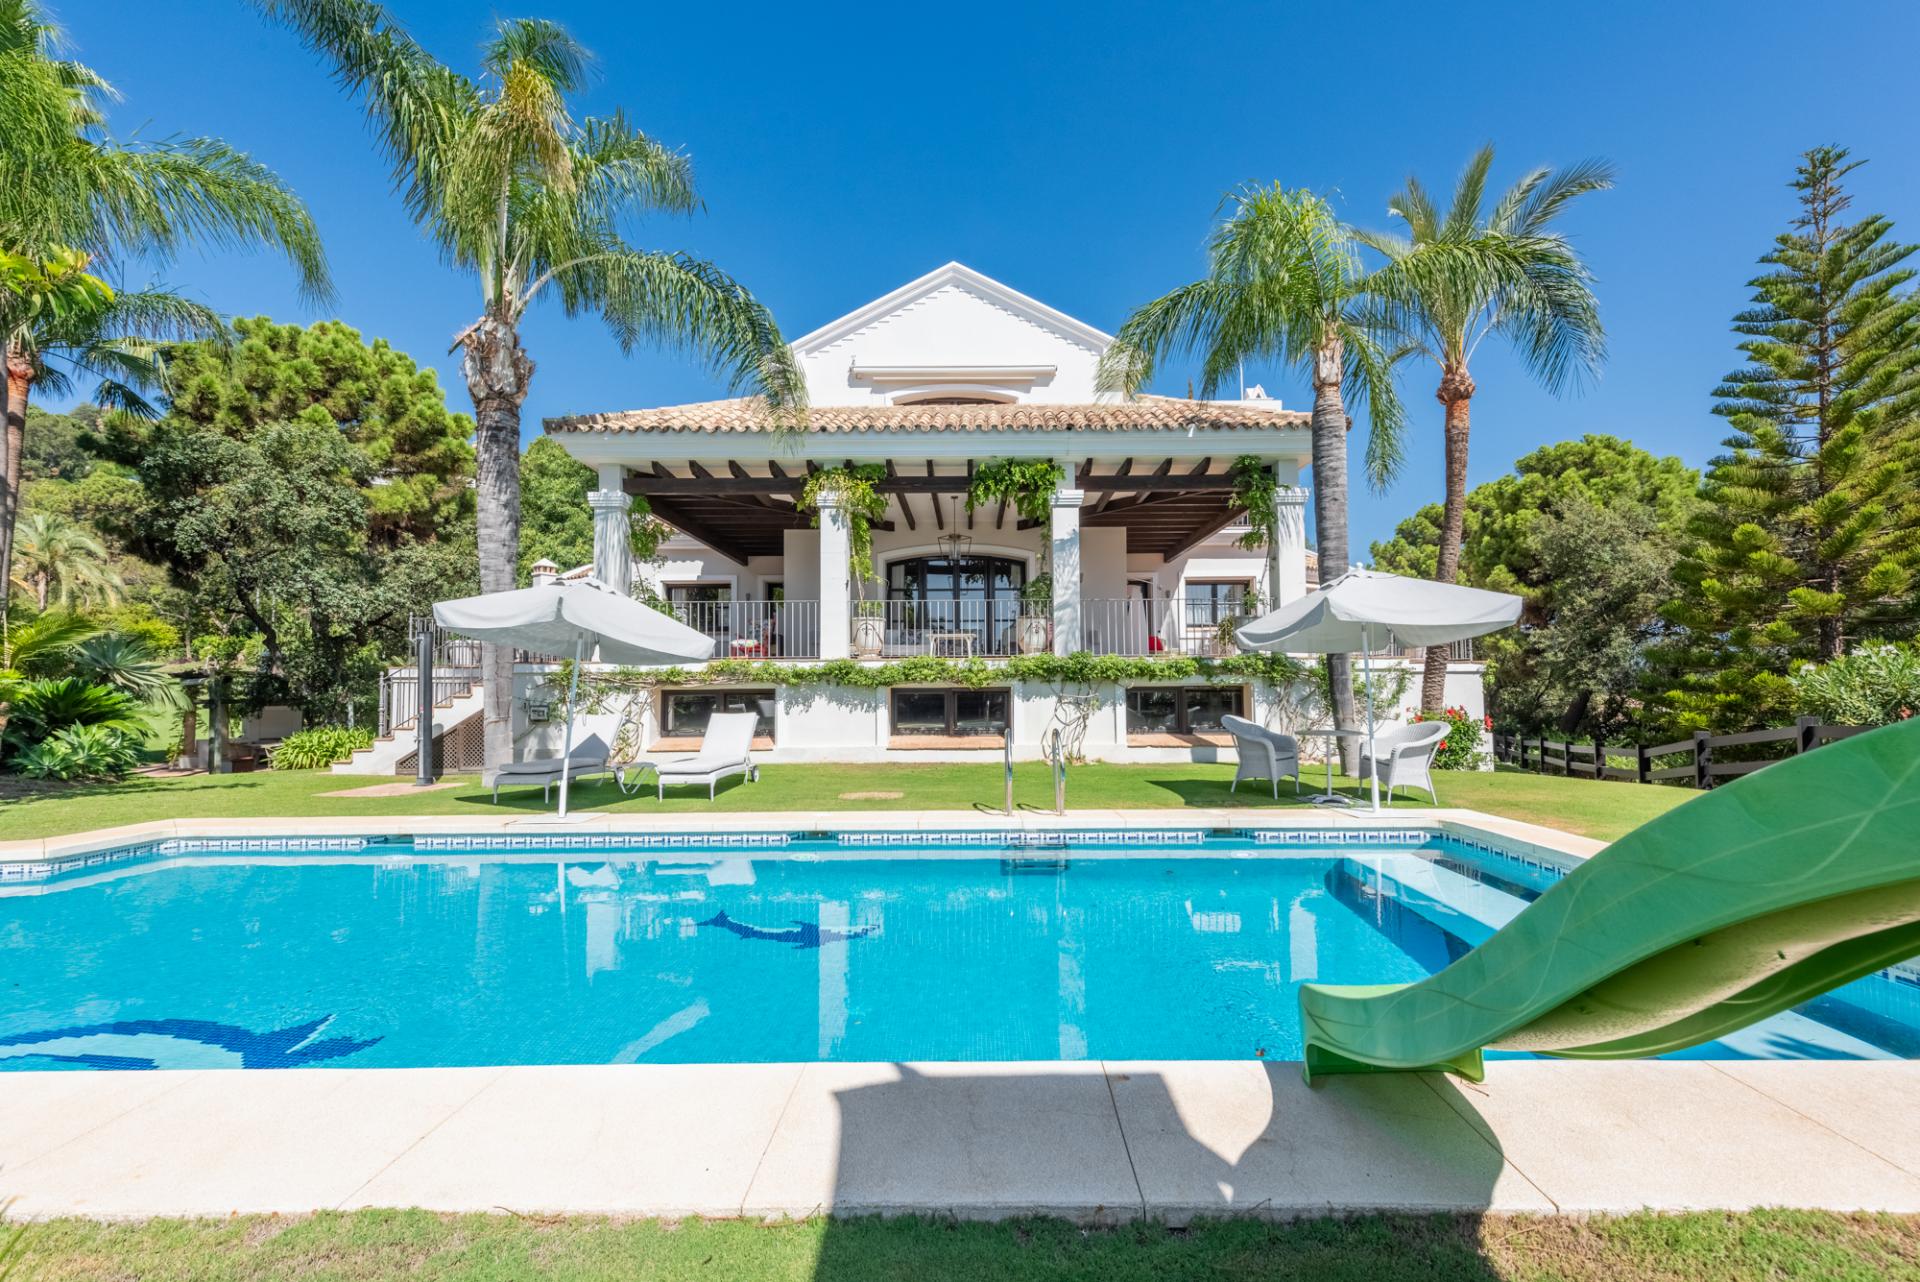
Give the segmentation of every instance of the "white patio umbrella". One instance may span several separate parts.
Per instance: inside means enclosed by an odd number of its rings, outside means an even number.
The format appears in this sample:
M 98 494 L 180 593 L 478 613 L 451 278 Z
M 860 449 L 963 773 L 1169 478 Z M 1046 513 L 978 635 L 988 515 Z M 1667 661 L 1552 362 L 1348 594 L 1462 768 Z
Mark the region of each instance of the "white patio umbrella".
M 1523 599 L 1514 595 L 1355 568 L 1289 604 L 1245 624 L 1235 635 L 1245 649 L 1299 653 L 1361 653 L 1367 686 L 1367 731 L 1369 758 L 1373 756 L 1375 734 L 1370 656 L 1376 645 L 1418 647 L 1447 644 L 1497 631 L 1518 621 Z M 1372 775 L 1372 809 L 1380 812 L 1378 770 Z
M 592 656 L 606 662 L 643 665 L 710 659 L 715 641 L 674 618 L 617 593 L 593 579 L 570 582 L 562 581 L 437 603 L 432 610 L 438 626 L 474 639 L 537 653 L 573 656 L 561 766 L 559 817 L 567 816 L 571 759 L 580 665 Z

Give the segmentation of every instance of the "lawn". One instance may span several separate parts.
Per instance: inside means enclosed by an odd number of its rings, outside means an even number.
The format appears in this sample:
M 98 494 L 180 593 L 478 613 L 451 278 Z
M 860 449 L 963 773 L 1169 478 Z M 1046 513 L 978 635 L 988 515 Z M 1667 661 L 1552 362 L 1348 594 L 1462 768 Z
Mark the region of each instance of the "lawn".
M 538 789 L 505 792 L 497 806 L 472 777 L 452 788 L 378 799 L 321 795 L 394 780 L 313 772 L 262 772 L 223 776 L 139 777 L 109 785 L 64 789 L 0 801 L 0 839 L 50 836 L 153 819 L 218 817 L 391 816 L 434 814 L 496 815 L 504 811 L 541 809 Z M 997 764 L 889 765 L 767 765 L 758 784 L 730 779 L 712 804 L 698 788 L 671 789 L 664 804 L 651 791 L 625 797 L 609 782 L 593 781 L 576 786 L 573 807 L 640 817 L 661 813 L 707 814 L 762 810 L 921 811 L 999 809 L 1003 795 L 1003 768 Z M 1549 777 L 1503 769 L 1498 772 L 1454 772 L 1440 775 L 1441 801 L 1610 840 L 1692 796 L 1676 788 Z M 1133 765 L 1089 764 L 1069 771 L 1069 808 L 1239 807 L 1252 809 L 1305 804 L 1286 783 L 1277 804 L 1258 782 L 1229 793 L 1232 767 L 1213 764 Z M 1015 805 L 1027 809 L 1052 809 L 1051 775 L 1043 763 L 1026 763 L 1016 767 Z M 1308 766 L 1304 785 L 1309 793 L 1325 783 L 1318 767 Z M 1351 780 L 1338 779 L 1335 786 L 1356 797 L 1361 791 Z M 1420 809 L 1403 797 L 1397 808 Z
M 1050 1219 L 988 1224 L 902 1219 L 818 1220 L 772 1225 L 740 1221 L 621 1221 L 516 1215 L 444 1217 L 418 1211 L 134 1223 L 54 1222 L 30 1230 L 24 1276 L 78 1282 L 155 1278 L 218 1282 L 365 1282 L 377 1279 L 489 1282 L 712 1278 L 758 1282 L 950 1282 L 1067 1279 L 1104 1282 L 1307 1279 L 1317 1282 L 1633 1282 L 1640 1279 L 1705 1282 L 1811 1279 L 1833 1282 L 1920 1278 L 1920 1219 L 1770 1211 L 1741 1214 L 1559 1218 L 1447 1216 L 1332 1219 L 1273 1224 L 1247 1219 L 1202 1223 L 1177 1231 L 1150 1225 L 1091 1231 Z

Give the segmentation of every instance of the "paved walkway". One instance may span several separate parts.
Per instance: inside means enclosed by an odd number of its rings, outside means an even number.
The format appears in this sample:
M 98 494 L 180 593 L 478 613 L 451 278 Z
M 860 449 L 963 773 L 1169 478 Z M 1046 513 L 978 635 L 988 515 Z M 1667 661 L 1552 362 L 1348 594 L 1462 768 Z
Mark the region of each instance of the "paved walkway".
M 991 1216 L 1040 1211 L 1093 1220 L 1248 1213 L 1279 1216 L 1379 1209 L 1595 1212 L 1770 1206 L 1920 1212 L 1920 1063 L 1588 1063 L 1492 1063 L 1485 1087 L 1430 1075 L 1335 1078 L 1309 1091 L 1294 1064 L 1172 1063 L 846 1064 L 0 1074 L 0 1195 L 19 1216 L 129 1217 L 418 1206 L 437 1210 L 777 1216 L 905 1210 Z

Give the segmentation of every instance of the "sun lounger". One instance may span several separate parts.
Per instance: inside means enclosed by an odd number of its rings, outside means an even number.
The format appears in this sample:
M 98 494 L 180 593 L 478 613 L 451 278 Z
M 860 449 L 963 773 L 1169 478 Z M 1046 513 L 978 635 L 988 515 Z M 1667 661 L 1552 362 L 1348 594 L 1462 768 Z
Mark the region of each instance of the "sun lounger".
M 557 757 L 537 758 L 508 763 L 496 770 L 482 773 L 482 785 L 492 789 L 492 800 L 497 803 L 501 787 L 541 785 L 543 789 L 543 804 L 550 799 L 552 789 L 562 778 L 562 761 Z M 585 776 L 611 774 L 609 750 L 596 735 L 574 747 L 567 772 L 571 779 L 577 780 Z
M 758 716 L 755 712 L 725 712 L 713 714 L 709 721 L 699 752 L 692 756 L 655 763 L 658 797 L 663 800 L 667 785 L 707 784 L 711 800 L 715 796 L 717 781 L 735 774 L 744 775 L 757 782 L 757 769 L 751 762 L 750 751 Z

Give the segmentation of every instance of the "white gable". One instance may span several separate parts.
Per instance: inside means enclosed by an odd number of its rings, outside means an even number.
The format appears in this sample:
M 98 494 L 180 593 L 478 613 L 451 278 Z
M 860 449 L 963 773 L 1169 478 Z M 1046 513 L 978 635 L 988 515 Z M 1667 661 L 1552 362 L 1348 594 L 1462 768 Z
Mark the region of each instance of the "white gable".
M 1038 403 L 1085 403 L 1101 399 L 1094 391 L 1095 368 L 1111 336 L 957 263 L 950 263 L 795 341 L 793 346 L 807 377 L 810 402 L 817 406 L 881 405 L 944 397 L 970 397 Z

